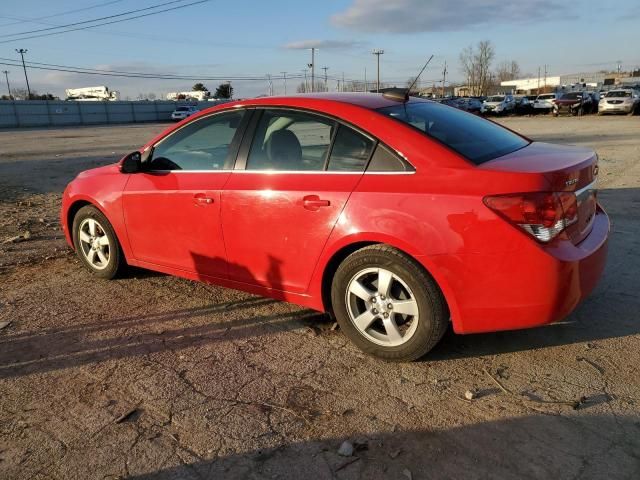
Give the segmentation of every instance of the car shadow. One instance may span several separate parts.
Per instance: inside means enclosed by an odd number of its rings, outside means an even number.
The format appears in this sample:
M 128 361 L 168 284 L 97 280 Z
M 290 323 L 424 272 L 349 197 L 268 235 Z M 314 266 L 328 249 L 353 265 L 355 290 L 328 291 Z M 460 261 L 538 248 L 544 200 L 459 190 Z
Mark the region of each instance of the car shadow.
M 585 414 L 566 416 L 536 414 L 515 418 L 486 421 L 450 428 L 416 429 L 405 428 L 395 431 L 371 431 L 363 424 L 361 431 L 349 435 L 282 443 L 274 446 L 226 455 L 206 455 L 206 459 L 183 464 L 176 457 L 175 466 L 155 469 L 151 464 L 142 464 L 137 468 L 152 470 L 147 473 L 129 472 L 128 480 L 211 479 L 279 478 L 348 479 L 462 478 L 471 479 L 498 478 L 502 479 L 595 478 L 635 478 L 638 472 L 637 452 L 640 446 L 637 417 Z M 355 448 L 351 455 L 341 456 L 337 452 L 343 441 L 351 441 Z M 179 452 L 183 448 L 179 443 L 172 448 Z M 195 453 L 184 447 L 191 459 Z
M 277 300 L 261 297 L 252 297 L 238 301 L 148 314 L 128 316 L 105 321 L 99 316 L 85 323 L 0 336 L 0 379 L 57 370 L 128 357 L 146 355 L 158 352 L 196 347 L 218 341 L 231 341 L 268 335 L 277 332 L 303 328 L 319 320 L 324 314 L 310 310 L 298 310 L 277 314 L 264 313 L 256 315 L 254 310 L 277 303 Z M 272 288 L 281 286 L 280 260 L 270 259 L 266 285 L 254 279 L 249 269 L 235 265 L 235 271 L 244 271 L 247 282 Z M 223 259 L 194 255 L 194 267 L 224 263 Z M 240 318 L 227 319 L 232 312 L 235 318 L 245 311 L 250 313 Z M 137 268 L 129 275 L 136 277 Z M 210 316 L 212 321 L 202 322 Z

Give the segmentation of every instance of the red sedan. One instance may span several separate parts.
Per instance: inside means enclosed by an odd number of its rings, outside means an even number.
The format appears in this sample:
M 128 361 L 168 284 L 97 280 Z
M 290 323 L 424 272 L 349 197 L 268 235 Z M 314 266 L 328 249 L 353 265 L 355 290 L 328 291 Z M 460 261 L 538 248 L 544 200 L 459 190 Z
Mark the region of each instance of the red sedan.
M 100 278 L 113 278 L 128 264 L 271 297 L 332 313 L 351 340 L 364 351 L 389 360 L 414 360 L 426 354 L 441 338 L 450 323 L 457 334 L 537 327 L 566 317 L 594 288 L 605 265 L 610 220 L 596 201 L 597 156 L 592 150 L 534 142 L 485 119 L 431 101 L 373 94 L 318 94 L 239 101 L 205 110 L 169 129 L 116 164 L 82 172 L 65 189 L 61 216 L 66 238 L 87 268 Z

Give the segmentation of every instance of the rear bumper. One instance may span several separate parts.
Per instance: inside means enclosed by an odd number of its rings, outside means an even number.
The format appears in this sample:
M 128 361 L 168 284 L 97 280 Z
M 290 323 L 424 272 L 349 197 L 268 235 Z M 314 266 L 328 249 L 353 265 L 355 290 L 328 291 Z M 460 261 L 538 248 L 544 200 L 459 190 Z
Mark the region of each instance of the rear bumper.
M 562 320 L 583 300 L 593 291 L 602 275 L 606 261 L 610 224 L 607 214 L 599 207 L 590 233 L 579 245 L 574 245 L 568 240 L 558 241 L 554 246 L 541 246 L 531 241 L 531 248 L 498 256 L 474 255 L 445 256 L 436 262 L 445 275 L 455 297 L 455 305 L 451 310 L 454 329 L 457 333 L 475 333 L 536 327 Z
M 606 104 L 602 105 L 602 103 L 599 107 L 599 113 L 630 113 L 633 108 L 634 104 L 618 104 L 614 105 Z

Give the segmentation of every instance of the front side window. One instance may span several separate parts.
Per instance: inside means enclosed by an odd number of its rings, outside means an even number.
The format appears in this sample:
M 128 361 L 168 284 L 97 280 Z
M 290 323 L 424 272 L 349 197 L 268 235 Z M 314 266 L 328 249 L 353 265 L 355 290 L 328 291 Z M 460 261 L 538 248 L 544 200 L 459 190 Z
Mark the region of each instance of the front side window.
M 529 142 L 523 138 L 494 123 L 457 109 L 452 109 L 434 102 L 425 101 L 394 105 L 378 109 L 378 112 L 410 125 L 442 143 L 477 165 L 527 146 Z
M 230 148 L 237 133 L 245 112 L 239 110 L 219 114 L 203 118 L 189 124 L 167 137 L 154 147 L 150 166 L 150 170 L 219 170 L 231 168 L 232 161 Z
M 333 121 L 311 114 L 300 112 L 280 110 L 264 110 L 258 123 L 247 161 L 246 170 L 315 171 L 323 170 L 336 125 Z

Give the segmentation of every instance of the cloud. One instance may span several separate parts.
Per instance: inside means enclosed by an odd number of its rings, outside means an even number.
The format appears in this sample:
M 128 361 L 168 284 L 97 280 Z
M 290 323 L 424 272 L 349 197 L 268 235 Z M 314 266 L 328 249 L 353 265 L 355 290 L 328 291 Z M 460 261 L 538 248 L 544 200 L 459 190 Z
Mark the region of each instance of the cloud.
M 510 2 L 501 0 L 353 0 L 353 4 L 344 11 L 333 15 L 331 20 L 334 25 L 352 30 L 375 33 L 410 33 L 461 30 L 471 26 L 507 24 L 532 22 L 552 18 L 576 18 L 567 16 L 567 9 L 556 0 L 514 0 Z
M 363 44 L 359 41 L 345 40 L 303 40 L 288 43 L 284 45 L 284 48 L 289 49 L 309 49 L 313 48 L 324 49 L 342 49 L 355 48 L 360 46 Z

